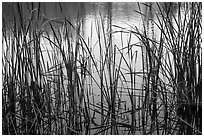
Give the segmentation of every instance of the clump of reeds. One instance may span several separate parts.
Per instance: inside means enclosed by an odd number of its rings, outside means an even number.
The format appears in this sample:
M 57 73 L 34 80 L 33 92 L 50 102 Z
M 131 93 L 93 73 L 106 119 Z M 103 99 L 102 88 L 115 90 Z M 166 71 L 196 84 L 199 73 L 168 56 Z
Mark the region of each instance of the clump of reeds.
M 143 14 L 140 8 L 142 4 L 138 4 L 139 10 L 137 11 L 143 19 L 143 28 L 142 32 L 138 27 L 123 28 L 112 23 L 112 14 L 110 9 L 107 13 L 107 19 L 100 17 L 91 28 L 91 35 L 88 39 L 88 43 L 84 38 L 82 28 L 84 21 L 78 17 L 75 23 L 66 18 L 54 19 L 47 19 L 45 15 L 41 12 L 42 3 L 13 3 L 12 7 L 13 11 L 12 16 L 13 21 L 12 25 L 8 25 L 6 17 L 3 15 L 2 46 L 3 44 L 2 77 L 3 81 L 2 98 L 2 134 L 139 134 L 202 134 L 202 73 L 201 32 L 202 28 L 201 23 L 201 3 L 143 3 L 146 13 Z M 139 48 L 142 53 L 142 71 L 137 71 L 138 59 L 138 52 L 135 47 Z M 120 34 L 121 46 L 114 44 L 113 38 L 115 34 Z M 93 38 L 92 33 L 96 28 L 97 41 L 97 45 L 92 45 Z M 136 37 L 140 42 L 133 45 L 130 41 Z M 99 48 L 100 54 L 94 52 L 94 48 Z M 140 77 L 142 82 L 139 88 L 137 84 Z M 159 37 L 156 37 L 156 33 L 155 29 L 159 30 Z M 111 9 L 113 3 L 108 3 L 108 8 Z M 123 38 L 127 33 L 128 39 L 124 41 Z M 59 3 L 58 5 L 63 13 L 62 5 Z M 94 94 L 100 93 L 99 97 Z M 118 28 L 119 30 L 115 30 L 112 28 Z M 28 17 L 25 13 L 29 13 Z
M 201 32 L 202 28 L 201 23 L 201 15 L 202 3 L 147 3 L 143 5 L 147 7 L 149 13 L 147 15 L 143 15 L 141 11 L 136 12 L 147 18 L 145 21 L 143 33 L 137 29 L 131 32 L 139 37 L 145 49 L 147 61 L 144 62 L 149 65 L 144 69 L 147 69 L 147 77 L 145 82 L 146 88 L 146 101 L 150 99 L 152 102 L 144 102 L 148 113 L 150 114 L 152 123 L 150 129 L 150 134 L 154 133 L 161 134 L 161 132 L 165 134 L 202 134 L 202 124 L 198 122 L 202 119 L 202 100 L 201 96 L 202 88 L 201 84 L 202 82 L 202 67 L 201 60 L 202 56 L 201 49 Z M 160 35 L 156 40 L 154 34 L 150 33 L 156 28 L 160 31 Z M 162 106 L 164 110 L 164 117 L 160 117 L 160 110 Z M 158 10 L 154 9 L 153 7 L 157 7 Z M 172 127 L 166 125 L 173 125 L 173 129 Z M 155 15 L 153 20 L 152 14 Z

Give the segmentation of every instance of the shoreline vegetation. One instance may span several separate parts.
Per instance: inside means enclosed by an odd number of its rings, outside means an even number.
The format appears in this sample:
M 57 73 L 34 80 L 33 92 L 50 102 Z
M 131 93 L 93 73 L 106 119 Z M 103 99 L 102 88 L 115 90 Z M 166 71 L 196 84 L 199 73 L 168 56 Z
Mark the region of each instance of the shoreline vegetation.
M 108 3 L 107 20 L 102 17 L 94 22 L 96 27 L 91 27 L 91 34 L 86 42 L 83 36 L 83 29 L 84 22 L 83 18 L 78 17 L 75 24 L 67 18 L 47 18 L 42 11 L 43 6 L 39 3 L 10 3 L 12 10 L 12 24 L 2 9 L 2 106 L 2 135 L 26 135 L 30 134 L 37 135 L 55 135 L 66 134 L 85 135 L 92 134 L 96 135 L 117 134 L 141 134 L 145 135 L 158 134 L 166 135 L 173 134 L 187 135 L 202 134 L 202 53 L 201 44 L 202 40 L 201 36 L 202 32 L 202 3 L 193 2 L 189 3 L 138 3 L 138 10 L 132 11 L 136 14 L 140 15 L 142 20 L 142 28 L 138 28 L 136 24 L 127 29 L 112 23 L 112 3 Z M 95 52 L 92 43 L 93 35 L 97 35 L 97 44 L 99 51 Z M 120 35 L 121 45 L 114 44 L 113 39 L 115 34 Z M 137 71 L 136 67 L 139 63 L 137 58 L 142 58 L 142 71 Z M 62 3 L 55 3 L 62 15 L 64 15 Z M 138 43 L 130 44 L 131 39 L 139 39 Z M 138 77 L 142 78 L 142 84 L 138 87 Z M 123 34 L 128 34 L 128 39 L 124 41 Z M 141 50 L 141 57 L 138 56 L 138 52 L 135 47 Z M 100 92 L 100 96 L 95 96 L 96 89 Z M 3 2 L 2 6 L 9 4 Z M 44 44 L 46 41 L 50 48 Z M 128 102 L 123 99 L 128 97 Z M 96 33 L 92 33 L 92 30 L 96 30 Z M 27 17 L 25 13 L 30 13 Z M 98 88 L 93 88 L 94 84 Z M 156 30 L 158 35 L 155 34 Z

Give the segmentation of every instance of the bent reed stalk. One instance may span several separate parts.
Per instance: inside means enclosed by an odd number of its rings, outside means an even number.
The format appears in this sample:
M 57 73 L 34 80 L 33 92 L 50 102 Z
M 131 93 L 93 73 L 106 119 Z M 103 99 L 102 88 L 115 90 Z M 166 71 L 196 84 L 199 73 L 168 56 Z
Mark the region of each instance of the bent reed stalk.
M 201 17 L 202 3 L 138 3 L 138 9 L 135 13 L 141 15 L 142 31 L 137 25 L 124 28 L 112 23 L 112 10 L 107 10 L 108 17 L 103 18 L 101 13 L 99 19 L 92 23 L 91 30 L 91 35 L 86 40 L 83 32 L 84 20 L 78 16 L 75 22 L 66 17 L 62 18 L 47 18 L 42 11 L 43 3 L 12 3 L 12 18 L 13 22 L 10 25 L 9 20 L 3 13 L 2 22 L 2 125 L 2 134 L 11 135 L 17 134 L 20 135 L 30 134 L 41 135 L 45 134 L 49 135 L 68 134 L 74 135 L 103 134 L 202 134 L 202 52 L 201 45 L 202 19 Z M 115 44 L 113 37 L 120 36 L 120 44 Z M 60 10 L 64 16 L 62 3 L 55 4 Z M 138 39 L 138 43 L 132 43 L 132 39 Z M 112 3 L 108 3 L 108 9 L 112 8 Z M 92 45 L 96 37 L 96 44 Z M 80 8 L 83 10 L 83 3 Z M 100 53 L 95 52 L 96 48 Z M 141 70 L 138 69 L 141 64 Z M 145 8 L 145 12 L 141 11 Z M 139 62 L 140 57 L 142 62 Z

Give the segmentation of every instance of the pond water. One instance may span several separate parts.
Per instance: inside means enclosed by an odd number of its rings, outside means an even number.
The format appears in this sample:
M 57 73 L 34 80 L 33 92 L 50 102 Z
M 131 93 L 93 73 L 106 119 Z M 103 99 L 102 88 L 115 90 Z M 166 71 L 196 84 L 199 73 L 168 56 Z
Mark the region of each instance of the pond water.
M 139 11 L 138 5 L 140 5 L 141 11 L 145 13 L 145 6 L 141 4 L 132 2 L 118 2 L 114 3 L 96 2 L 90 3 L 92 2 L 82 3 L 78 2 L 74 3 L 69 2 L 67 3 L 40 3 L 40 17 L 52 20 L 61 22 L 66 17 L 74 26 L 78 22 L 82 22 L 82 32 L 81 34 L 86 43 L 89 43 L 89 45 L 92 49 L 95 58 L 99 61 L 100 59 L 100 54 L 97 54 L 100 52 L 98 32 L 100 32 L 102 45 L 105 54 L 104 48 L 105 50 L 104 37 L 102 32 L 106 35 L 108 35 L 110 27 L 110 23 L 112 24 L 111 31 L 113 32 L 112 39 L 112 45 L 116 45 L 120 50 L 128 45 L 140 44 L 137 37 L 130 33 L 122 33 L 116 31 L 124 30 L 120 28 L 125 28 L 133 31 L 135 27 L 140 28 L 142 32 L 142 20 L 141 15 L 134 11 Z M 133 51 L 133 56 L 130 61 L 130 56 L 127 55 L 127 50 L 126 49 L 122 51 L 124 53 L 124 57 L 128 62 L 134 72 L 139 72 L 142 70 L 141 51 L 141 47 L 134 46 L 132 49 Z M 23 3 L 21 9 L 22 7 L 23 18 L 28 19 L 32 16 L 37 16 L 38 13 L 37 10 L 39 7 L 39 3 L 33 3 L 28 6 L 28 3 Z M 3 9 L 4 13 L 3 15 L 5 18 L 7 23 L 11 25 L 13 21 L 13 15 L 17 15 L 18 11 L 18 7 L 12 9 L 12 4 L 4 3 Z M 49 43 L 46 39 L 42 39 L 41 44 L 43 50 L 52 50 Z M 121 56 L 119 52 L 116 52 L 116 64 L 118 63 Z M 137 84 L 141 89 L 141 84 L 142 80 L 141 77 L 137 77 Z M 48 23 L 45 23 L 41 26 L 46 29 L 50 27 Z M 121 67 L 127 68 L 126 62 L 122 61 Z M 45 60 L 49 58 L 46 52 L 42 54 L 44 55 Z M 61 24 L 56 23 L 54 27 L 61 27 Z M 98 67 L 101 62 L 96 62 Z M 94 77 L 98 79 L 97 73 Z M 27 7 L 30 7 L 30 11 L 29 11 Z M 20 27 L 20 21 L 15 23 L 19 23 Z M 118 25 L 120 27 L 114 27 Z M 72 32 L 73 35 L 76 32 Z M 126 79 L 128 81 L 130 77 Z M 101 28 L 104 27 L 104 29 Z

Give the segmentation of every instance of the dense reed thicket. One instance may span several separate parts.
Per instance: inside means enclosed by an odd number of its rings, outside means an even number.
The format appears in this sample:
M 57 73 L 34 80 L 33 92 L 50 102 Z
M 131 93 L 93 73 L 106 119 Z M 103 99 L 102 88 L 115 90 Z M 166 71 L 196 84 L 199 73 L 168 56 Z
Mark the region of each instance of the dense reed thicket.
M 19 134 L 46 134 L 50 135 L 59 134 L 173 134 L 202 134 L 202 53 L 201 44 L 202 40 L 201 36 L 202 30 L 202 3 L 138 3 L 139 10 L 133 11 L 141 16 L 142 22 L 142 29 L 136 25 L 129 28 L 124 28 L 116 24 L 112 24 L 112 14 L 110 9 L 106 20 L 102 16 L 94 22 L 95 27 L 91 27 L 91 36 L 86 40 L 83 35 L 83 30 L 84 20 L 78 17 L 75 24 L 67 18 L 47 18 L 43 13 L 41 3 L 12 3 L 12 23 L 10 23 L 3 11 L 2 24 L 2 134 L 10 135 Z M 120 35 L 121 45 L 116 45 L 112 39 L 116 33 Z M 92 45 L 93 35 L 97 35 L 97 45 Z M 140 63 L 138 58 L 141 58 L 142 70 L 138 71 L 137 67 Z M 60 9 L 62 14 L 65 14 L 60 3 L 55 4 Z M 131 44 L 131 39 L 138 39 L 138 43 Z M 128 39 L 124 41 L 123 35 L 128 34 Z M 99 51 L 94 51 L 94 46 L 98 46 Z M 142 82 L 138 87 L 138 79 L 140 78 Z M 108 3 L 109 10 L 113 3 Z M 141 11 L 144 6 L 145 12 Z M 138 55 L 141 50 L 141 57 Z M 135 51 L 136 46 L 139 50 Z M 96 29 L 96 33 L 92 32 Z M 95 95 L 99 92 L 99 96 Z
M 149 22 L 142 35 L 137 29 L 132 32 L 139 36 L 145 48 L 146 52 L 145 62 L 148 64 L 147 69 L 148 73 L 145 79 L 146 93 L 151 92 L 145 96 L 153 102 L 147 103 L 146 104 L 151 117 L 150 132 L 154 132 L 154 129 L 158 135 L 160 130 L 158 121 L 160 121 L 159 108 L 163 107 L 163 116 L 164 127 L 162 133 L 169 134 L 174 133 L 178 129 L 178 134 L 200 134 L 202 130 L 202 65 L 201 60 L 202 56 L 201 49 L 201 31 L 202 33 L 201 3 L 163 3 L 165 5 L 157 4 L 159 14 L 153 9 L 151 3 L 147 5 L 151 14 L 149 14 L 149 18 L 154 14 L 156 15 L 156 21 L 148 18 Z M 154 24 L 159 29 L 160 35 L 159 41 L 155 39 L 154 30 Z

